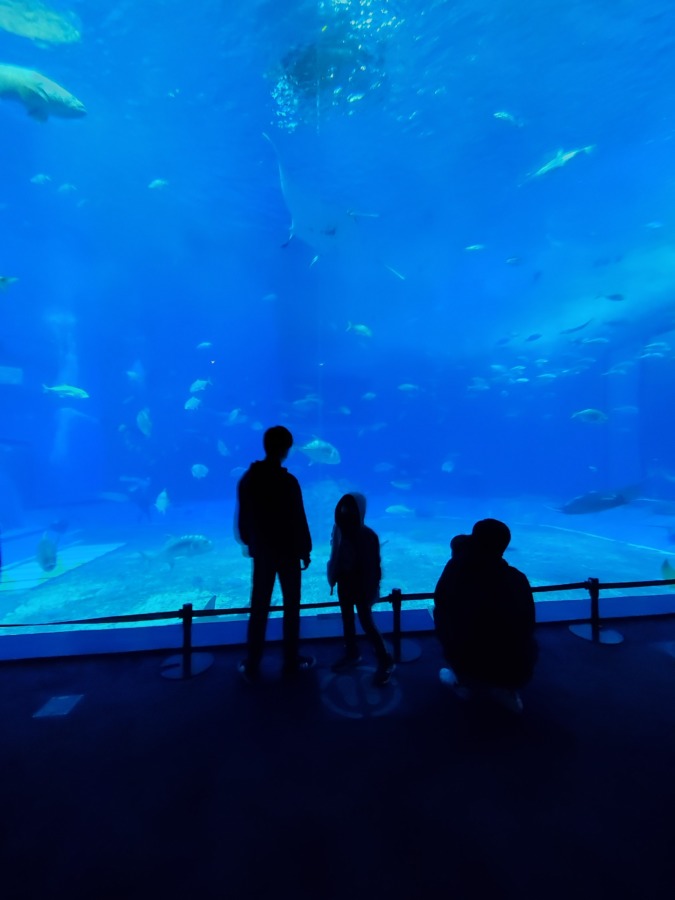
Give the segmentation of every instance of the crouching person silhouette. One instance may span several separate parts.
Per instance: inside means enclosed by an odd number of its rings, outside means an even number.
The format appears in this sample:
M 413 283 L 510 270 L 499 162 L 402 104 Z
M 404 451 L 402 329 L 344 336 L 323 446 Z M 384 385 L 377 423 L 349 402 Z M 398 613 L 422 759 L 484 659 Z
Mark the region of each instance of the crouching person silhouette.
M 364 523 L 367 499 L 362 494 L 348 493 L 341 498 L 335 509 L 335 520 L 331 540 L 331 554 L 327 569 L 327 574 L 332 593 L 336 584 L 342 617 L 346 653 L 332 667 L 335 672 L 357 665 L 361 661 L 356 634 L 355 609 L 358 616 L 360 625 L 373 647 L 377 660 L 378 667 L 373 680 L 376 685 L 384 685 L 389 682 L 395 668 L 393 660 L 373 619 L 372 605 L 379 597 L 381 574 L 380 542 L 376 533 Z
M 434 596 L 434 617 L 437 634 L 450 669 L 441 669 L 441 681 L 452 686 L 463 699 L 474 693 L 482 693 L 514 712 L 521 712 L 523 707 L 519 691 L 531 679 L 537 656 L 537 645 L 534 637 L 535 619 L 534 601 L 529 581 L 523 573 L 508 564 L 502 557 L 510 541 L 510 531 L 504 523 L 494 519 L 486 519 L 475 523 L 471 535 L 458 535 L 450 542 L 453 553 L 437 584 Z

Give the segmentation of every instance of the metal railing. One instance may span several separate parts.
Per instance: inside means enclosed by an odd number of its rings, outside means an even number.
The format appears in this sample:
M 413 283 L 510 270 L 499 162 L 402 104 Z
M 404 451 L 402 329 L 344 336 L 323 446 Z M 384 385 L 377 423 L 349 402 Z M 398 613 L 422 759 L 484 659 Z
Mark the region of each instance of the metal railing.
M 182 644 L 180 657 L 172 657 L 162 665 L 167 669 L 176 668 L 175 674 L 165 673 L 168 677 L 189 678 L 196 674 L 192 641 L 192 626 L 195 619 L 250 614 L 250 606 L 243 607 L 195 610 L 192 603 L 186 603 L 179 610 L 159 612 L 106 616 L 83 619 L 72 619 L 46 623 L 0 623 L 0 629 L 46 628 L 63 626 L 117 624 L 170 620 L 177 619 L 182 622 Z M 532 588 L 533 593 L 547 593 L 578 589 L 588 590 L 590 598 L 590 617 L 581 626 L 573 628 L 575 634 L 598 643 L 618 643 L 612 632 L 604 640 L 600 615 L 599 602 L 601 590 L 628 589 L 675 586 L 675 579 L 642 581 L 638 582 L 603 582 L 591 577 L 584 581 L 556 585 L 536 586 Z M 391 603 L 393 612 L 392 634 L 393 656 L 396 663 L 407 661 L 402 651 L 402 603 L 434 599 L 434 593 L 404 593 L 399 589 L 393 589 L 389 595 L 379 598 L 375 603 Z M 302 604 L 301 610 L 321 610 L 339 607 L 338 601 Z M 271 613 L 283 612 L 283 606 L 272 606 Z M 201 671 L 209 665 L 205 662 L 197 668 Z

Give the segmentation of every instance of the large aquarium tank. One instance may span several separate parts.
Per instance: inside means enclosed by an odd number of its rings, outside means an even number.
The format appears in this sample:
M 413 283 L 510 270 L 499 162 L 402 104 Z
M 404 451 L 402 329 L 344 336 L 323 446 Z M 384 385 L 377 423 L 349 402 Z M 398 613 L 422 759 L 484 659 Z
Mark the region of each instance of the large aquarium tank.
M 302 484 L 315 551 L 302 585 L 305 603 L 329 599 L 325 571 L 335 504 L 343 492 L 360 489 L 368 498 L 368 521 L 383 542 L 383 593 L 431 591 L 449 554 L 448 540 L 486 515 L 502 518 L 514 533 L 508 556 L 537 585 L 580 581 L 592 575 L 607 581 L 661 578 L 675 553 L 675 8 L 665 0 L 240 0 L 49 0 L 0 0 L 0 516 L 3 560 L 0 623 L 7 625 L 173 609 L 242 607 L 248 602 L 250 567 L 232 533 L 237 481 L 252 461 L 261 458 L 264 429 L 283 423 L 296 439 L 287 465 Z

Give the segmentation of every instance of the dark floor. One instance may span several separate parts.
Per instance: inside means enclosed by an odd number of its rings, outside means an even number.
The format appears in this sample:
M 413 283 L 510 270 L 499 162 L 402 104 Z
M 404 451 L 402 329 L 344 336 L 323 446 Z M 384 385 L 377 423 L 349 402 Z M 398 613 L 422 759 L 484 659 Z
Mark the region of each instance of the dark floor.
M 620 623 L 626 642 L 616 646 L 593 645 L 572 636 L 564 626 L 540 627 L 541 658 L 535 679 L 524 693 L 525 713 L 519 717 L 480 705 L 460 703 L 437 679 L 440 657 L 433 637 L 420 635 L 421 659 L 399 667 L 391 686 L 372 689 L 366 669 L 336 679 L 327 668 L 341 650 L 335 641 L 311 644 L 320 666 L 289 682 L 278 678 L 278 648 L 270 648 L 264 684 L 248 687 L 235 672 L 238 649 L 217 650 L 213 667 L 188 683 L 160 678 L 160 657 L 151 655 L 11 664 L 0 666 L 1 745 L 0 750 L 0 898 L 292 898 L 296 900 L 359 900 L 363 898 L 536 898 L 673 897 L 675 881 L 675 618 Z M 83 698 L 66 717 L 32 718 L 50 697 L 80 694 Z

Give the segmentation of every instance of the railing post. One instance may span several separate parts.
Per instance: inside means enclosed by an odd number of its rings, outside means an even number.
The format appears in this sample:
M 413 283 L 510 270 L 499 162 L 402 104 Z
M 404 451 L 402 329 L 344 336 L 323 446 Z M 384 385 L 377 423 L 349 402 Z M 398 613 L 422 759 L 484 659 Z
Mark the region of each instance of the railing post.
M 421 649 L 418 643 L 414 641 L 402 638 L 402 627 L 401 616 L 403 595 L 401 589 L 394 589 L 391 591 L 390 600 L 392 604 L 393 612 L 392 655 L 395 663 L 404 663 L 411 662 L 417 659 L 421 656 Z
M 591 606 L 589 624 L 569 625 L 569 630 L 577 636 L 594 643 L 607 644 L 616 644 L 623 642 L 623 636 L 617 631 L 605 628 L 600 623 L 599 601 L 600 593 L 600 583 L 598 578 L 588 577 L 586 584 L 590 596 Z
M 599 598 L 600 594 L 599 585 L 599 579 L 594 577 L 589 577 L 587 580 L 588 590 L 590 595 L 591 609 L 591 640 L 598 643 L 600 632 L 599 607 Z
M 161 666 L 161 674 L 166 678 L 178 680 L 190 679 L 195 674 L 199 674 L 211 666 L 213 662 L 213 655 L 206 653 L 193 654 L 192 645 L 193 605 L 186 602 L 178 613 L 178 617 L 182 620 L 182 651 L 180 655 L 175 655 L 165 660 Z
M 401 662 L 401 620 L 402 598 L 402 590 L 394 588 L 391 593 L 391 600 L 393 612 L 393 630 L 392 641 L 394 662 Z
M 192 652 L 191 640 L 192 636 L 192 628 L 193 616 L 192 618 L 193 607 L 191 603 L 187 603 L 182 606 L 181 614 L 183 625 L 183 645 L 182 649 L 183 661 L 183 678 L 190 678 L 192 674 L 191 658 Z

